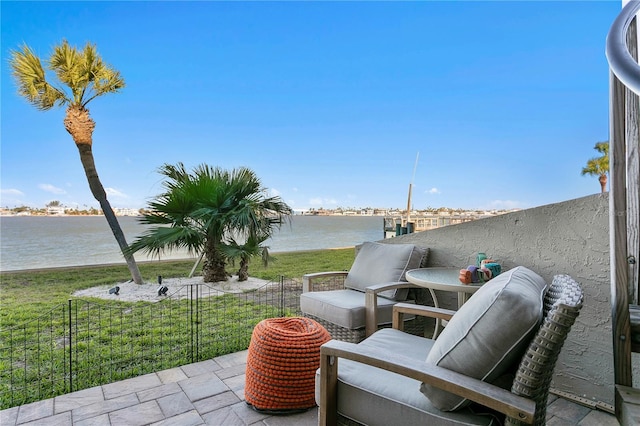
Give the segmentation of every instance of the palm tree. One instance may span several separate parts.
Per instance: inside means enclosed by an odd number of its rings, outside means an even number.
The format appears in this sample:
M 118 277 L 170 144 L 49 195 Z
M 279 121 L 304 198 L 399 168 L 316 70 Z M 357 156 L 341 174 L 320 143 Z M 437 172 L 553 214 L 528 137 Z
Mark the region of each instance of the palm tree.
M 270 259 L 271 259 L 267 246 L 263 246 L 262 243 L 268 239 L 269 235 L 256 236 L 258 235 L 249 235 L 243 244 L 237 242 L 234 238 L 230 238 L 228 243 L 223 246 L 222 250 L 225 256 L 232 261 L 236 259 L 240 259 L 240 265 L 237 273 L 239 282 L 245 281 L 249 278 L 248 270 L 251 258 L 254 257 L 260 256 L 265 267 L 267 266 Z
M 584 175 L 598 176 L 601 187 L 601 191 L 602 193 L 606 192 L 607 178 L 609 171 L 609 141 L 595 143 L 594 149 L 603 155 L 602 156 L 589 159 L 586 166 L 582 170 L 581 174 Z
M 53 52 L 47 62 L 48 69 L 54 72 L 57 81 L 55 85 L 48 81 L 45 70 L 40 59 L 26 44 L 20 50 L 11 50 L 10 64 L 13 76 L 18 87 L 18 93 L 39 110 L 46 111 L 56 106 L 66 106 L 66 114 L 63 122 L 66 130 L 70 133 L 77 147 L 90 189 L 95 199 L 99 202 L 106 219 L 124 256 L 134 282 L 139 284 L 143 282 L 135 260 L 131 253 L 127 251 L 128 246 L 124 234 L 108 201 L 106 192 L 98 176 L 92 151 L 92 136 L 95 124 L 86 105 L 95 98 L 111 93 L 116 93 L 126 86 L 119 72 L 103 62 L 94 45 L 87 43 L 82 51 L 70 46 L 65 39 L 61 44 L 54 47 Z
M 186 248 L 191 255 L 204 254 L 203 277 L 205 282 L 227 281 L 225 247 L 236 239 L 244 239 L 250 242 L 254 239 L 265 241 L 293 212 L 279 197 L 267 197 L 264 189 L 254 172 L 244 167 L 230 171 L 202 164 L 189 173 L 181 162 L 175 165 L 164 164 L 158 172 L 168 178 L 162 183 L 167 190 L 148 203 L 148 209 L 141 218 L 141 222 L 152 226 L 130 245 L 131 252 L 141 251 L 158 256 L 166 250 Z

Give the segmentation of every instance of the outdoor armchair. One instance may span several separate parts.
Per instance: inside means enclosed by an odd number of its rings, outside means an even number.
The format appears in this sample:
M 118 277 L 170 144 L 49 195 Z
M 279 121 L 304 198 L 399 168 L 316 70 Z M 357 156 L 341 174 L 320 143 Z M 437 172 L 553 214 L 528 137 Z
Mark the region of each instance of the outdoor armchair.
M 582 306 L 583 296 L 580 286 L 568 275 L 556 275 L 549 289 L 538 274 L 519 266 L 488 282 L 457 312 L 425 306 L 400 303 L 394 306 L 393 328 L 381 329 L 358 344 L 333 340 L 321 346 L 321 357 L 316 384 L 316 401 L 319 406 L 319 425 L 350 424 L 384 425 L 395 424 L 463 425 L 500 424 L 506 418 L 506 424 L 545 424 L 547 399 L 555 363 L 564 341 Z M 423 315 L 449 320 L 449 324 L 435 341 L 402 332 L 402 318 L 404 314 Z
M 424 266 L 430 250 L 410 244 L 403 244 L 364 242 L 358 251 L 350 271 L 338 271 L 307 274 L 303 276 L 303 292 L 300 298 L 300 308 L 304 316 L 314 319 L 326 328 L 334 339 L 357 342 L 376 331 L 380 326 L 391 325 L 392 306 L 401 301 L 408 301 L 409 289 L 418 287 L 406 281 L 405 276 L 406 271 Z

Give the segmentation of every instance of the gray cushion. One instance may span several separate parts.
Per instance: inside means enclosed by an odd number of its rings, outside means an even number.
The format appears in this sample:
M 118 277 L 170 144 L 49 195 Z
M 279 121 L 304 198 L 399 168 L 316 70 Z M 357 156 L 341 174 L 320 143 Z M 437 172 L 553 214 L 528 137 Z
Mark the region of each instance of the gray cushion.
M 428 252 L 426 249 L 410 244 L 398 244 L 370 242 L 363 243 L 345 280 L 345 287 L 364 292 L 366 288 L 373 285 L 406 281 L 405 274 L 407 270 L 419 268 Z M 407 296 L 407 289 L 383 291 L 379 295 L 396 300 L 405 300 Z
M 521 266 L 503 273 L 484 284 L 452 318 L 437 340 L 426 359 L 427 362 L 491 383 L 504 373 L 520 359 L 543 317 L 543 299 L 547 286 L 544 280 L 536 273 Z M 420 389 L 435 406 L 443 410 L 456 410 L 469 403 L 465 399 L 423 383 Z
M 419 381 L 384 370 L 340 358 L 338 362 L 338 412 L 344 416 L 363 424 L 376 425 L 450 425 L 454 424 L 475 425 L 491 425 L 492 418 L 485 415 L 473 414 L 468 408 L 454 412 L 443 412 L 439 410 L 419 392 Z M 433 344 L 433 340 L 411 335 L 392 329 L 381 329 L 358 345 L 381 349 L 386 352 L 400 353 L 407 357 L 420 361 L 424 360 Z M 316 400 L 319 404 L 319 374 L 316 374 Z
M 365 327 L 365 294 L 359 291 L 351 290 L 345 290 L 323 291 L 302 293 L 300 297 L 300 308 L 302 312 L 318 317 L 345 328 L 352 330 Z M 382 297 L 378 297 L 378 321 L 379 325 L 386 324 L 392 323 L 392 309 L 396 302 Z

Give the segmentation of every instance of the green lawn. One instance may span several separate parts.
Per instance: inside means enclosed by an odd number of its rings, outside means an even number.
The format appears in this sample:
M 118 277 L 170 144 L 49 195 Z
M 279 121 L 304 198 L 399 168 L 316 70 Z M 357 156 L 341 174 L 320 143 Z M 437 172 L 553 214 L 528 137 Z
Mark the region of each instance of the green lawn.
M 280 312 L 264 299 L 228 295 L 198 299 L 195 306 L 193 301 L 168 299 L 158 303 L 109 301 L 70 297 L 74 291 L 100 285 L 110 285 L 130 279 L 126 265 L 61 268 L 34 271 L 1 273 L 0 282 L 0 409 L 69 392 L 69 381 L 73 381 L 73 390 L 110 382 L 246 349 L 253 326 L 263 318 L 279 316 Z M 291 282 L 300 282 L 304 273 L 349 269 L 354 259 L 354 249 L 339 249 L 283 253 L 277 254 L 267 268 L 256 262 L 250 266 L 250 276 L 276 282 L 282 277 Z M 169 278 L 187 276 L 193 266 L 193 261 L 140 262 L 139 266 L 144 279 L 153 283 L 158 275 Z

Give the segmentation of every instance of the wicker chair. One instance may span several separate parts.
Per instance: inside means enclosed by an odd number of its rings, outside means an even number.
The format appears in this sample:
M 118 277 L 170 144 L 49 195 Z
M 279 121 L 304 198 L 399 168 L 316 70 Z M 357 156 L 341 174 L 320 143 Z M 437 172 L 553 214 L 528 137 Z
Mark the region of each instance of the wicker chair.
M 509 386 L 499 386 L 428 362 L 416 347 L 421 345 L 417 338 L 426 342 L 427 351 L 436 350 L 434 341 L 402 333 L 402 316 L 406 313 L 452 320 L 437 340 L 442 338 L 454 322 L 453 312 L 425 306 L 398 304 L 394 307 L 393 329 L 380 330 L 359 344 L 354 344 L 333 340 L 321 346 L 321 360 L 316 383 L 316 392 L 320 425 L 349 424 L 393 424 L 401 418 L 403 424 L 424 424 L 437 425 L 460 424 L 500 424 L 503 420 L 507 424 L 518 425 L 525 424 L 544 425 L 548 395 L 554 367 L 562 346 L 582 306 L 583 294 L 579 285 L 568 275 L 557 275 L 548 289 L 543 292 L 543 319 L 524 340 L 526 350 L 521 350 L 511 368 L 511 391 L 507 390 Z M 431 397 L 423 395 L 425 387 L 431 387 L 451 397 L 462 397 L 469 405 L 450 411 L 443 411 L 434 406 Z M 456 315 L 460 314 L 480 294 L 480 289 Z M 500 335 L 500 327 L 510 324 L 495 324 L 495 333 Z M 405 348 L 402 355 L 397 353 Z
M 417 286 L 406 281 L 405 274 L 407 270 L 423 267 L 428 259 L 429 249 L 418 247 L 412 244 L 389 244 L 373 242 L 366 242 L 360 246 L 350 271 L 322 272 L 303 275 L 303 292 L 300 298 L 300 308 L 303 315 L 316 321 L 326 328 L 334 339 L 357 343 L 380 328 L 391 325 L 392 308 L 395 303 L 409 300 L 409 288 L 415 292 L 419 290 Z M 416 329 L 421 327 L 411 318 L 407 320 L 416 323 Z

